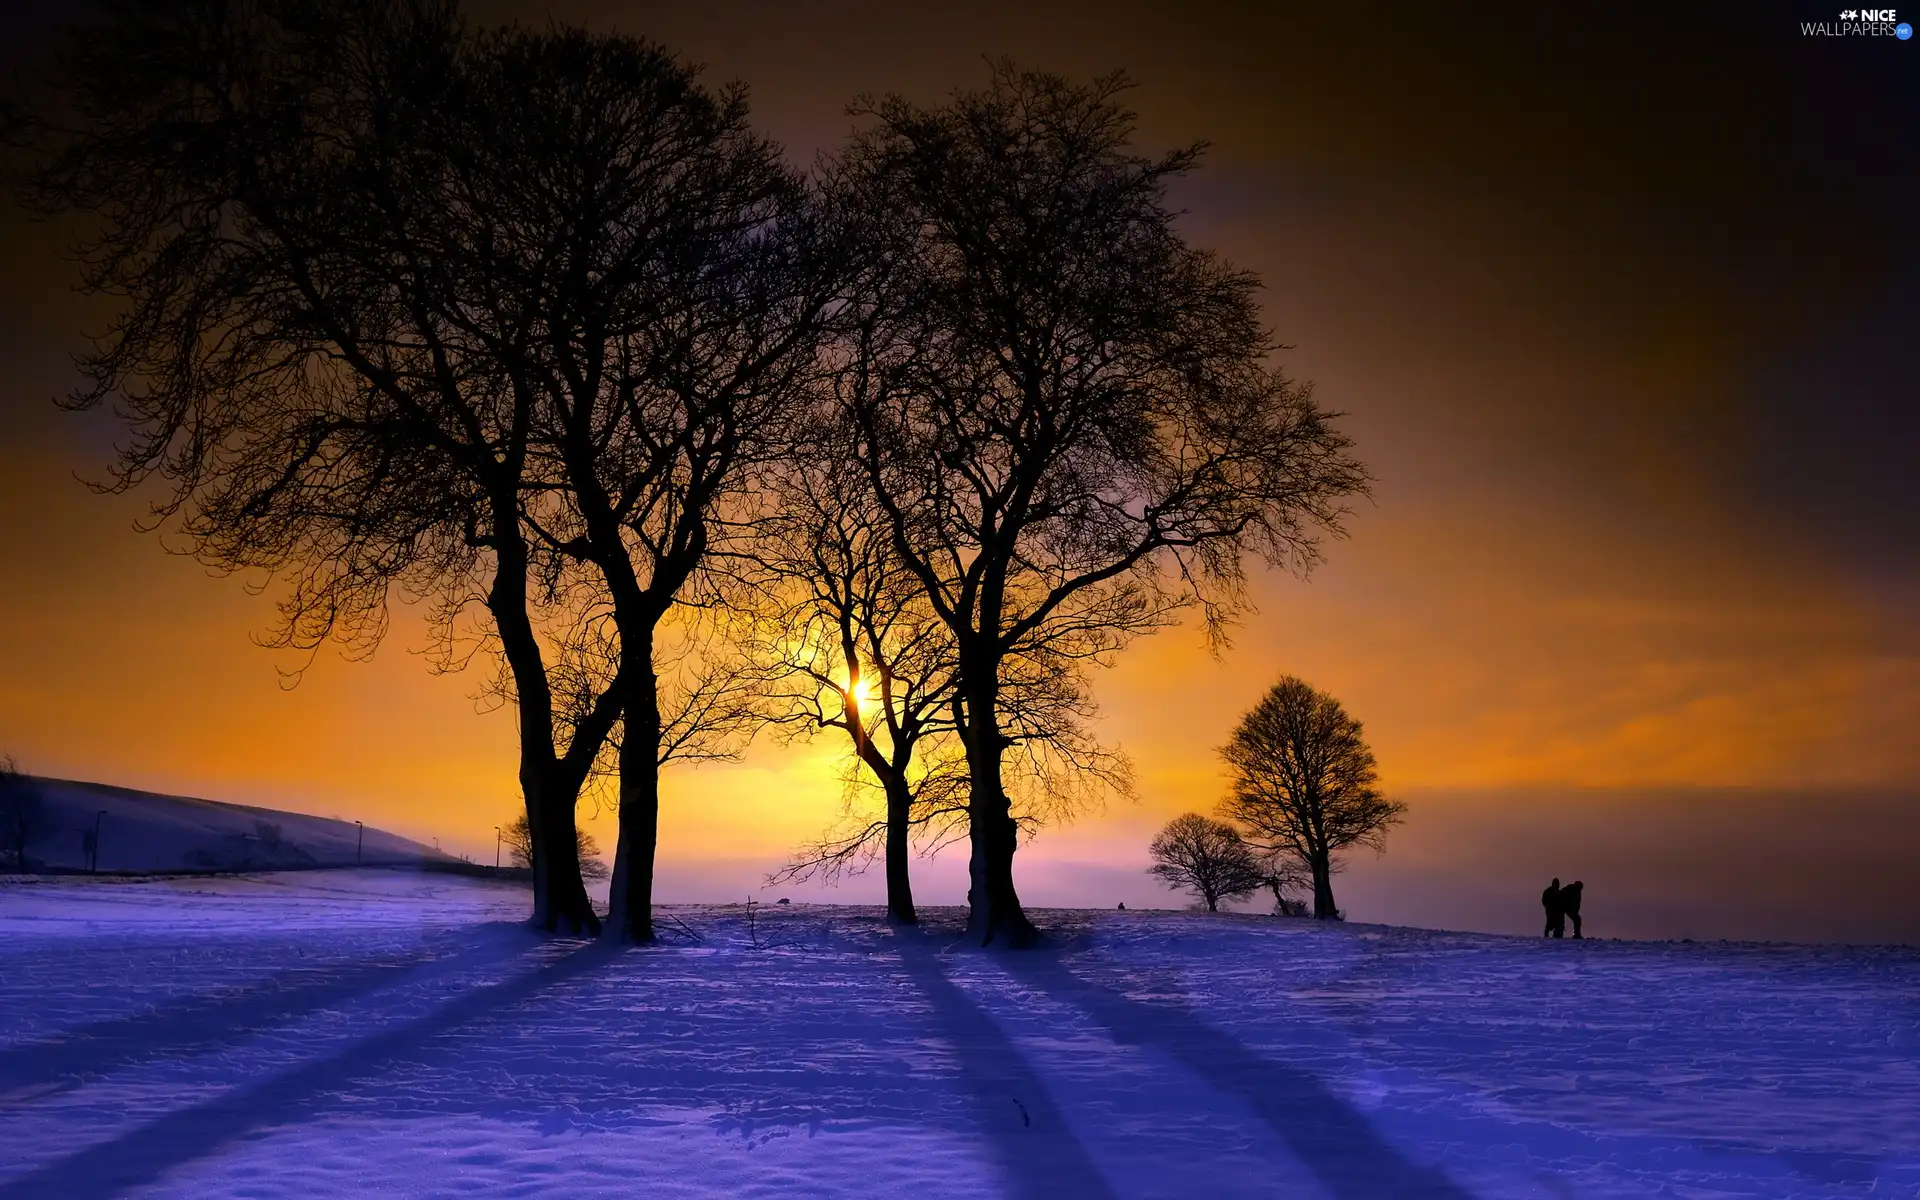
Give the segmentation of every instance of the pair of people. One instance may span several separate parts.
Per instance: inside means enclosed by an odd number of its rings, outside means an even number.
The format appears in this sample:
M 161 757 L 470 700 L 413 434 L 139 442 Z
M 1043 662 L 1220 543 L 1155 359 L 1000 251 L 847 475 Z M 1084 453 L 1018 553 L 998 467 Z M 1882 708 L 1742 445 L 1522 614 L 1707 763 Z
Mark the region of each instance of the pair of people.
M 1559 938 L 1564 936 L 1566 919 L 1571 917 L 1574 927 L 1573 938 L 1582 939 L 1581 907 L 1583 883 L 1577 880 L 1563 888 L 1556 876 L 1541 896 L 1546 916 L 1545 936 Z

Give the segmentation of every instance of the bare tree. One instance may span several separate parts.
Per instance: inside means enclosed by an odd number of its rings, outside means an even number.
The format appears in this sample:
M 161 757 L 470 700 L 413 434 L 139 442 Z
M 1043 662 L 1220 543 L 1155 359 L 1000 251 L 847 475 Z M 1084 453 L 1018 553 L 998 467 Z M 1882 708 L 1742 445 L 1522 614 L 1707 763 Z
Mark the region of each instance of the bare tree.
M 866 503 L 863 477 L 846 461 L 846 440 L 829 434 L 808 440 L 795 468 L 769 474 L 768 487 L 774 511 L 750 546 L 752 589 L 760 598 L 751 644 L 766 673 L 766 688 L 776 706 L 774 719 L 798 737 L 833 728 L 845 735 L 853 759 L 847 810 L 840 828 L 800 851 L 772 881 L 837 876 L 884 857 L 889 919 L 908 924 L 916 922 L 909 867 L 914 833 L 929 833 L 935 846 L 965 820 L 964 765 L 949 717 L 957 666 L 949 630 L 928 611 L 913 580 L 895 558 L 887 525 Z M 860 801 L 868 780 L 879 788 L 884 808 L 877 819 L 867 816 Z
M 1195 166 L 1198 147 L 1148 159 L 1131 152 L 1134 118 L 1118 100 L 1128 82 L 1116 75 L 1086 85 L 999 65 L 986 88 L 929 108 L 895 97 L 857 106 L 870 123 L 827 173 L 839 214 L 858 230 L 865 272 L 847 307 L 835 354 L 840 402 L 859 434 L 854 450 L 898 557 L 954 640 L 959 670 L 954 720 L 970 766 L 971 942 L 1026 944 L 1036 935 L 1020 906 L 1011 868 L 1020 830 L 1004 775 L 1010 679 L 1075 675 L 1198 603 L 1215 638 L 1244 603 L 1243 556 L 1304 570 L 1316 560 L 1319 535 L 1337 530 L 1348 498 L 1365 489 L 1365 474 L 1307 390 L 1266 365 L 1277 344 L 1261 325 L 1255 278 L 1184 242 L 1164 193 L 1167 182 Z
M 158 470 L 180 485 L 173 507 L 204 558 L 219 565 L 294 571 L 286 641 L 307 646 L 341 634 L 369 649 L 384 630 L 387 589 L 396 579 L 439 595 L 448 624 L 477 597 L 492 622 L 452 663 L 485 648 L 506 664 L 495 693 L 517 703 L 540 908 L 545 894 L 575 927 L 597 927 L 574 862 L 574 803 L 610 738 L 619 767 L 621 825 L 612 920 L 616 936 L 647 940 L 661 762 L 705 754 L 741 730 L 739 695 L 706 652 L 685 653 L 669 614 L 687 599 L 728 491 L 759 434 L 785 412 L 778 395 L 806 348 L 808 303 L 790 295 L 791 225 L 805 192 L 774 147 L 747 129 L 744 93 L 699 88 L 692 69 L 651 43 L 566 29 L 468 34 L 438 0 L 278 0 L 237 8 L 209 1 L 137 19 L 150 86 L 138 92 L 104 82 L 110 57 L 89 48 L 80 76 L 128 112 L 104 106 L 119 124 L 75 137 L 42 192 L 69 207 L 138 213 L 98 255 L 95 286 L 132 296 L 136 312 L 96 359 L 96 385 L 80 402 L 130 396 L 143 446 L 124 466 L 128 487 Z M 158 159 L 163 194 L 145 191 L 142 153 Z M 205 219 L 176 232 L 180 211 Z M 135 394 L 150 375 L 167 386 Z
M 70 401 L 78 409 L 113 401 L 134 435 L 117 464 L 114 487 L 131 490 L 157 475 L 172 487 L 155 511 L 203 561 L 224 569 L 272 572 L 288 582 L 275 643 L 311 652 L 331 638 L 364 655 L 381 641 L 394 585 L 434 598 L 446 629 L 477 602 L 488 615 L 482 645 L 505 661 L 518 707 L 520 780 L 535 838 L 535 923 L 597 929 L 574 859 L 573 805 L 622 699 L 608 686 L 562 740 L 548 673 L 555 644 L 542 630 L 540 603 L 564 590 L 569 565 L 530 537 L 529 513 L 552 489 L 533 450 L 537 399 L 502 348 L 526 343 L 544 318 L 499 286 L 518 266 L 513 247 L 485 237 L 487 200 L 454 153 L 469 122 L 467 78 L 487 55 L 446 0 L 265 0 L 251 5 L 119 3 L 74 33 L 60 73 L 75 124 L 42 121 L 51 152 L 30 191 L 42 211 L 91 214 L 99 232 L 78 248 L 85 288 L 121 300 L 121 314 L 80 364 L 88 383 Z
M 1330 881 L 1339 853 L 1356 845 L 1383 851 L 1386 832 L 1403 818 L 1405 804 L 1387 799 L 1379 788 L 1374 756 L 1362 737 L 1362 727 L 1333 697 L 1290 675 L 1277 683 L 1243 719 L 1222 751 L 1232 773 L 1231 791 L 1221 814 L 1249 829 L 1268 851 L 1305 869 L 1312 879 L 1314 917 L 1321 919 L 1338 917 Z
M 1240 898 L 1251 894 L 1268 884 L 1271 874 L 1263 869 L 1256 851 L 1244 841 L 1233 825 L 1196 813 L 1188 813 L 1172 819 L 1153 840 L 1149 850 L 1155 864 L 1147 870 L 1172 888 L 1194 892 L 1205 904 L 1208 912 L 1217 912 L 1220 901 Z
M 501 838 L 513 866 L 524 869 L 532 868 L 534 852 L 534 841 L 526 815 L 520 812 L 507 824 L 501 827 Z M 600 857 L 602 852 L 595 836 L 585 828 L 576 828 L 576 847 L 583 877 L 594 880 L 607 878 L 611 871 Z
M 818 326 L 831 292 L 810 239 L 810 212 L 805 182 L 751 126 L 744 88 L 703 88 L 693 68 L 647 41 L 563 30 L 499 33 L 457 110 L 468 124 L 445 135 L 462 150 L 456 188 L 471 188 L 481 275 L 510 311 L 538 314 L 537 330 L 494 340 L 501 367 L 535 401 L 539 458 L 557 490 L 530 518 L 542 546 L 595 572 L 615 634 L 619 840 L 614 860 L 608 936 L 649 942 L 661 764 L 744 732 L 703 700 L 675 706 L 662 690 L 664 640 L 682 608 L 717 600 L 702 572 L 714 543 L 738 535 L 731 515 L 751 508 L 745 493 L 750 469 L 778 456 L 801 377 L 814 368 Z M 487 268 L 494 247 L 506 247 L 515 269 L 503 275 Z M 699 698 L 740 694 L 699 686 Z M 449 247 L 456 260 L 477 246 Z
M 43 802 L 32 780 L 19 770 L 13 758 L 9 756 L 0 760 L 0 864 L 10 864 L 15 871 L 23 874 L 32 870 L 31 848 L 44 832 L 44 809 Z
M 1311 872 L 1290 856 L 1268 852 L 1262 856 L 1263 884 L 1272 894 L 1275 916 L 1302 917 L 1311 913 L 1311 896 L 1313 892 L 1313 881 Z M 1304 894 L 1310 898 L 1302 901 L 1300 894 Z
M 768 480 L 766 491 L 779 514 L 762 526 L 752 548 L 761 612 L 755 649 L 784 712 L 777 720 L 798 736 L 829 728 L 845 733 L 853 759 L 846 812 L 835 831 L 803 848 L 772 880 L 836 877 L 885 856 L 889 916 L 906 924 L 914 920 L 909 865 L 913 845 L 929 856 L 967 833 L 969 774 L 953 716 L 959 675 L 952 631 L 932 613 L 916 581 L 894 553 L 889 524 L 870 502 L 863 472 L 848 454 L 847 431 L 833 429 L 830 414 L 795 466 Z M 1028 830 L 1070 815 L 1106 792 L 1131 793 L 1131 774 L 1126 760 L 1093 737 L 1093 702 L 1061 660 L 1022 659 L 1023 674 L 1010 672 L 1003 691 L 1003 728 L 1012 749 L 1007 772 L 1014 820 Z M 860 801 L 877 784 L 885 806 L 876 820 Z

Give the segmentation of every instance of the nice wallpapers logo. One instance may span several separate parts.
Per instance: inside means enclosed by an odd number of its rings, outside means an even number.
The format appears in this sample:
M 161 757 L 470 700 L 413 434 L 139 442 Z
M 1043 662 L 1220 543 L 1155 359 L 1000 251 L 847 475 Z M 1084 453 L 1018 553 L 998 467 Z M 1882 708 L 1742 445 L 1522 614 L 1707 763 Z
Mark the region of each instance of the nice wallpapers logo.
M 1913 30 L 1909 23 L 1897 20 L 1896 10 L 1892 9 L 1841 10 L 1838 22 L 1801 22 L 1803 36 L 1839 37 L 1844 36 L 1890 36 L 1902 41 L 1910 40 Z

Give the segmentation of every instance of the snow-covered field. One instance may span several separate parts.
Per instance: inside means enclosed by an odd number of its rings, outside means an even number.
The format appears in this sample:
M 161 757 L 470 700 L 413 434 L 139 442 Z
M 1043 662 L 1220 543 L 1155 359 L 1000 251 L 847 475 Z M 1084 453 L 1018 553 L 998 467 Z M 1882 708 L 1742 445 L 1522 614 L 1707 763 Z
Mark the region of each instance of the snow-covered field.
M 919 932 L 890 931 L 869 909 L 805 909 L 674 908 L 675 943 L 637 952 L 542 940 L 516 927 L 526 893 L 482 881 L 398 872 L 347 871 L 172 881 L 48 880 L 0 883 L 0 1198 L 117 1196 L 1014 1197 L 1920 1196 L 1920 951 L 1541 940 L 1169 913 L 1041 912 L 1053 944 L 1023 955 L 951 949 L 959 914 L 941 911 Z

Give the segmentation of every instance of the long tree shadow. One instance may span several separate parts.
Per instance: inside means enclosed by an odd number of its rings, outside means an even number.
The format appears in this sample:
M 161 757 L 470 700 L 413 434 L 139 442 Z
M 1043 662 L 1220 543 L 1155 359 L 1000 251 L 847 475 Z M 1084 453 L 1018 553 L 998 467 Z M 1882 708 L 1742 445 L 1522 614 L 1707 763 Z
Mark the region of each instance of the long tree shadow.
M 512 1006 L 609 961 L 617 951 L 593 943 L 554 962 L 494 985 L 463 993 L 424 1016 L 365 1039 L 342 1046 L 328 1056 L 250 1086 L 235 1088 L 202 1104 L 171 1113 L 102 1144 L 89 1145 L 0 1186 L 0 1200 L 56 1196 L 82 1199 L 117 1195 L 158 1180 L 166 1171 L 212 1154 L 223 1145 L 300 1115 L 313 1096 L 346 1089 L 356 1082 L 386 1072 L 395 1061 L 409 1058 L 431 1039 Z
M 1115 1195 L 1053 1101 L 1040 1078 L 1002 1029 L 945 974 L 934 946 L 903 932 L 898 961 L 929 1000 L 936 1023 L 960 1063 L 960 1082 L 973 1102 L 975 1122 L 999 1162 L 1009 1197 L 1051 1200 L 1060 1197 L 1106 1198 Z
M 295 1019 L 407 980 L 450 955 L 472 964 L 471 952 L 483 949 L 488 957 L 504 957 L 520 940 L 507 935 L 519 926 L 491 926 L 414 955 L 389 956 L 335 970 L 300 968 L 279 972 L 249 986 L 181 998 L 147 1011 L 100 1020 L 30 1043 L 0 1049 L 0 1092 L 80 1079 L 139 1062 L 222 1048 Z
M 1083 1011 L 1109 1030 L 1116 1043 L 1155 1047 L 1219 1090 L 1240 1097 L 1287 1145 L 1335 1196 L 1346 1198 L 1404 1197 L 1431 1200 L 1469 1200 L 1469 1194 L 1437 1171 L 1410 1162 L 1372 1127 L 1371 1123 L 1311 1073 L 1265 1059 L 1243 1043 L 1179 1006 L 1139 1001 L 1068 970 L 1049 950 L 1005 957 L 1008 968 L 1029 985 Z

